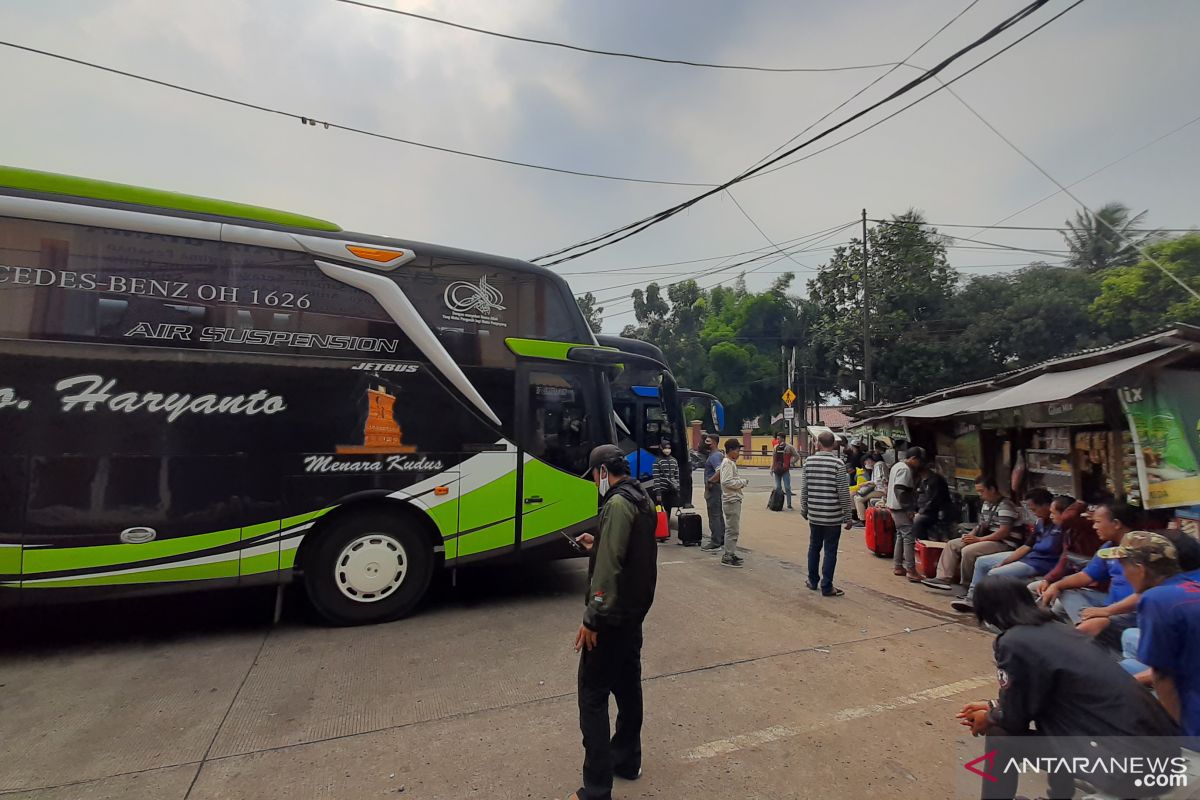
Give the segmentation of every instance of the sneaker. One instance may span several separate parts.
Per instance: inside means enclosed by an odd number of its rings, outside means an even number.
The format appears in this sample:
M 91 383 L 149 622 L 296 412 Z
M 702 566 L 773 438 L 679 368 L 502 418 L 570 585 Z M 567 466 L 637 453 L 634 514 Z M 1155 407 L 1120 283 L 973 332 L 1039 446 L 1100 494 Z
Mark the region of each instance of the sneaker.
M 721 566 L 740 568 L 743 566 L 744 561 L 740 557 L 725 555 L 720 562 Z
M 929 578 L 921 581 L 922 584 L 928 587 L 944 591 L 950 591 L 954 589 L 955 585 L 943 579 L 937 578 Z
M 714 553 L 723 550 L 723 546 L 710 543 L 711 544 L 702 545 L 700 549 L 701 552 L 710 553 Z
M 894 566 L 893 574 L 897 576 L 906 576 L 906 570 L 902 566 Z
M 906 576 L 909 582 L 916 583 L 922 583 L 925 577 L 915 570 L 915 569 L 907 570 Z
M 954 610 L 963 613 L 970 613 L 974 611 L 973 602 L 965 597 L 952 601 L 951 606 Z

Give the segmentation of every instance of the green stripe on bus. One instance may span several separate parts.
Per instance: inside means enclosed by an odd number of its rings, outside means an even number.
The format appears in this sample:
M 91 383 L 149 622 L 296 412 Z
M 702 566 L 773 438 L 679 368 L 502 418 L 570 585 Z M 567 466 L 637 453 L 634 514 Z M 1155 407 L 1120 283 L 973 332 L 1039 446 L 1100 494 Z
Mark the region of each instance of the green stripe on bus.
M 129 574 L 111 575 L 99 575 L 90 577 L 54 579 L 22 584 L 22 590 L 50 588 L 72 588 L 96 586 L 123 585 L 181 581 L 193 581 L 237 577 L 238 559 L 215 563 L 161 568 Z
M 238 563 L 240 574 L 244 576 L 279 571 L 281 553 L 276 550 L 272 552 L 251 556 L 243 556 Z
M 14 545 L 0 545 L 0 574 L 11 575 L 16 575 L 20 573 L 21 569 L 21 550 L 20 546 Z
M 567 343 L 554 341 L 511 337 L 504 339 L 505 343 L 514 354 L 524 357 L 564 361 L 568 360 L 569 351 L 576 347 L 597 347 L 592 343 Z M 598 349 L 615 350 L 615 348 L 602 347 Z
M 23 573 L 26 578 L 45 572 L 110 566 L 183 555 L 239 542 L 241 529 L 235 528 L 217 532 L 159 540 L 138 544 L 122 544 L 59 548 L 26 548 L 24 554 L 24 566 Z
M 509 519 L 464 535 L 457 540 L 458 550 L 458 558 L 514 545 L 515 541 L 515 520 Z
M 153 207 L 300 228 L 334 232 L 342 230 L 340 226 L 326 220 L 274 209 L 143 187 L 0 165 L 0 187 Z

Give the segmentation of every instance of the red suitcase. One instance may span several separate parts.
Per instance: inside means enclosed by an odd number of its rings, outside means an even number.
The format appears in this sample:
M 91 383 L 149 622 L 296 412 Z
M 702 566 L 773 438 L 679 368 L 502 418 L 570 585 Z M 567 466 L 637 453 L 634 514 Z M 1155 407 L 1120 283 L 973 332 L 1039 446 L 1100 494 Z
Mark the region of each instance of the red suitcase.
M 666 512 L 661 505 L 656 505 L 657 522 L 656 525 L 655 537 L 657 541 L 664 541 L 668 539 L 670 535 L 669 522 Z
M 894 520 L 889 510 L 883 508 L 869 507 L 866 512 L 866 519 L 865 538 L 868 549 L 875 555 L 882 558 L 891 558 L 894 553 L 895 527 Z

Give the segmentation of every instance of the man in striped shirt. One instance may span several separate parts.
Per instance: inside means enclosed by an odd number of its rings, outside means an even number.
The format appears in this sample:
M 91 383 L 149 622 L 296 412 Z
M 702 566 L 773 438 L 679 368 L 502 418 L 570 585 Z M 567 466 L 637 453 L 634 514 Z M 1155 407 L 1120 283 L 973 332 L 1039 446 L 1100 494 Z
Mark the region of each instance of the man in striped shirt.
M 825 431 L 817 437 L 818 451 L 806 459 L 803 465 L 800 498 L 801 515 L 809 521 L 810 535 L 807 588 L 815 591 L 819 587 L 823 596 L 842 596 L 845 592 L 832 584 L 837 560 L 837 552 L 842 526 L 849 530 L 852 524 L 851 503 L 844 462 L 836 454 L 836 439 L 831 432 Z M 824 553 L 824 567 L 820 570 L 822 549 Z

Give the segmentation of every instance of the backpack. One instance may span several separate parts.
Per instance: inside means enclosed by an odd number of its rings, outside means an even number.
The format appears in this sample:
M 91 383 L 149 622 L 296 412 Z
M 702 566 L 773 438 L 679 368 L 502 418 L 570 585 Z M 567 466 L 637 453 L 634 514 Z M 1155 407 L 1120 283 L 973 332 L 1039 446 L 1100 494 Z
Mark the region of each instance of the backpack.
M 783 474 L 789 471 L 791 467 L 791 457 L 787 450 L 787 445 L 782 443 L 776 447 L 772 459 L 771 470 L 773 474 Z

